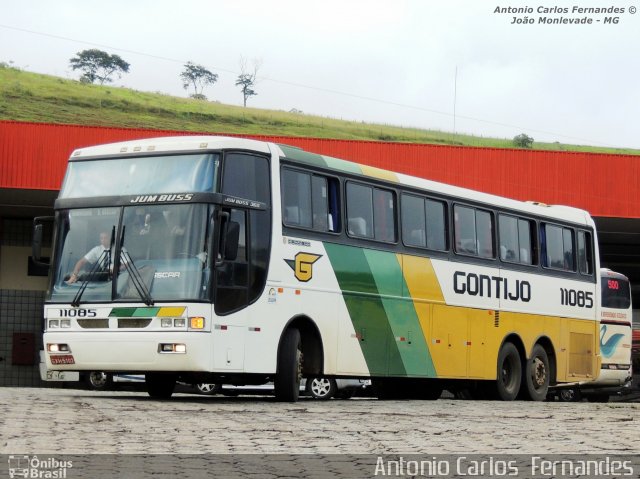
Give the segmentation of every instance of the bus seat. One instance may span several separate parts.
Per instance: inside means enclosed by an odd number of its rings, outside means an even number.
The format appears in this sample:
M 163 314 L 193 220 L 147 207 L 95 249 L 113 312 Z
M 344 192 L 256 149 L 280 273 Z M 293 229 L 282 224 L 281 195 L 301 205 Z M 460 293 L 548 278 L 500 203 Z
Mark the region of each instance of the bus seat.
M 367 231 L 366 222 L 364 218 L 360 217 L 354 218 L 349 218 L 348 223 L 349 229 L 349 233 L 355 236 L 367 237 Z
M 293 224 L 297 225 L 300 224 L 300 220 L 299 207 L 295 206 L 285 206 L 285 215 L 284 222 L 288 224 Z
M 412 230 L 410 233 L 410 240 L 412 245 L 425 246 L 426 246 L 426 235 L 424 230 L 422 229 L 415 229 L 417 230 Z

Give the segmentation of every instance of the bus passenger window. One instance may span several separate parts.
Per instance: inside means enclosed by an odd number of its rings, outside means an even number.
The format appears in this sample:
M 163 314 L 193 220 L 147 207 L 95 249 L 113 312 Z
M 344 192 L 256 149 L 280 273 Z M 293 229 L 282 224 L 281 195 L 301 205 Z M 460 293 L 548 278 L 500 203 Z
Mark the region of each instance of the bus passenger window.
M 529 220 L 514 217 L 507 215 L 499 214 L 499 241 L 500 259 L 506 262 L 529 265 L 534 264 L 534 259 L 531 234 L 532 228 Z
M 349 182 L 347 185 L 347 203 L 348 231 L 349 235 L 356 237 L 373 238 L 373 189 L 369 187 Z
M 476 219 L 474 209 L 456 205 L 454 208 L 454 220 L 455 248 L 457 253 L 476 255 L 477 254 L 476 231 Z
M 559 226 L 547 224 L 543 226 L 544 233 L 541 237 L 546 250 L 545 261 L 543 265 L 551 268 L 569 271 L 575 271 L 573 239 L 573 231 L 569 228 L 563 228 Z
M 583 231 L 578 231 L 578 261 L 580 273 L 586 275 L 592 275 L 593 271 L 593 261 L 592 246 L 591 233 Z
M 338 183 L 335 179 L 309 173 L 283 168 L 281 176 L 281 186 L 283 210 L 283 223 L 287 226 L 300 227 L 322 232 L 334 232 L 339 231 L 339 220 Z

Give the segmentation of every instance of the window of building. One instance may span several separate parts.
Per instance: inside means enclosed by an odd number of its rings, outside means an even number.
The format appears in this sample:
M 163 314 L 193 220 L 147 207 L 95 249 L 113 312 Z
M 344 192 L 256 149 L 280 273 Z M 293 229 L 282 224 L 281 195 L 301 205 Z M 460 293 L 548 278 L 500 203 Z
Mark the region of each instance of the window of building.
M 395 217 L 395 200 L 393 192 L 384 189 L 348 182 L 346 190 L 347 200 L 347 231 L 350 236 L 388 242 L 396 242 Z
M 440 250 L 446 250 L 445 203 L 408 194 L 402 194 L 402 218 L 403 240 L 405 245 L 410 246 Z
M 454 205 L 454 226 L 455 248 L 457 253 L 476 256 L 489 259 L 495 258 L 493 216 L 491 212 L 470 207 Z

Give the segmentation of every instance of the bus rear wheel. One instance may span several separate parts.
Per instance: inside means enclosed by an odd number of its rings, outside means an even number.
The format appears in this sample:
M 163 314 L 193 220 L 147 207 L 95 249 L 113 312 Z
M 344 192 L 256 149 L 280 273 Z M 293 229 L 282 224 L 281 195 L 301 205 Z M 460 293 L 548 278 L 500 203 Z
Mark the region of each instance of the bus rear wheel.
M 299 330 L 294 328 L 290 328 L 284 334 L 278 355 L 278 359 L 277 372 L 274 381 L 274 387 L 276 400 L 284 402 L 296 402 L 299 397 L 300 384 L 302 376 L 302 362 L 301 339 Z
M 539 401 L 544 400 L 547 396 L 550 380 L 550 370 L 548 356 L 545 350 L 540 344 L 536 344 L 533 349 L 531 354 L 531 358 L 527 361 L 522 385 L 523 389 L 523 397 L 528 400 Z
M 507 342 L 501 348 L 499 352 L 497 364 L 497 373 L 496 388 L 497 398 L 506 401 L 511 401 L 516 398 L 520 389 L 522 374 L 522 366 L 519 352 L 513 343 Z
M 145 382 L 149 396 L 155 399 L 169 399 L 173 394 L 175 387 L 177 378 L 175 374 L 157 373 L 147 373 L 145 376 Z

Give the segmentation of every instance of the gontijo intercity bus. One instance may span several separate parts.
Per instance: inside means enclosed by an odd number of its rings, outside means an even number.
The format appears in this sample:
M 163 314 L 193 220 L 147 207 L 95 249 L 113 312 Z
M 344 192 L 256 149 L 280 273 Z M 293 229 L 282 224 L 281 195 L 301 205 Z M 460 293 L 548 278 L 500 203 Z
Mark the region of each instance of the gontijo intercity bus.
M 176 381 L 254 384 L 274 381 L 277 399 L 297 401 L 301 376 L 372 378 L 379 397 L 438 398 L 443 388 L 466 388 L 505 400 L 545 398 L 549 385 L 593 380 L 599 373 L 599 258 L 594 223 L 586 211 L 511 200 L 310 153 L 297 148 L 240 138 L 183 136 L 117 143 L 74 150 L 55 209 L 55 228 L 49 289 L 46 297 L 44 342 L 47 367 L 52 370 L 144 373 L 151 397 L 171 397 Z

